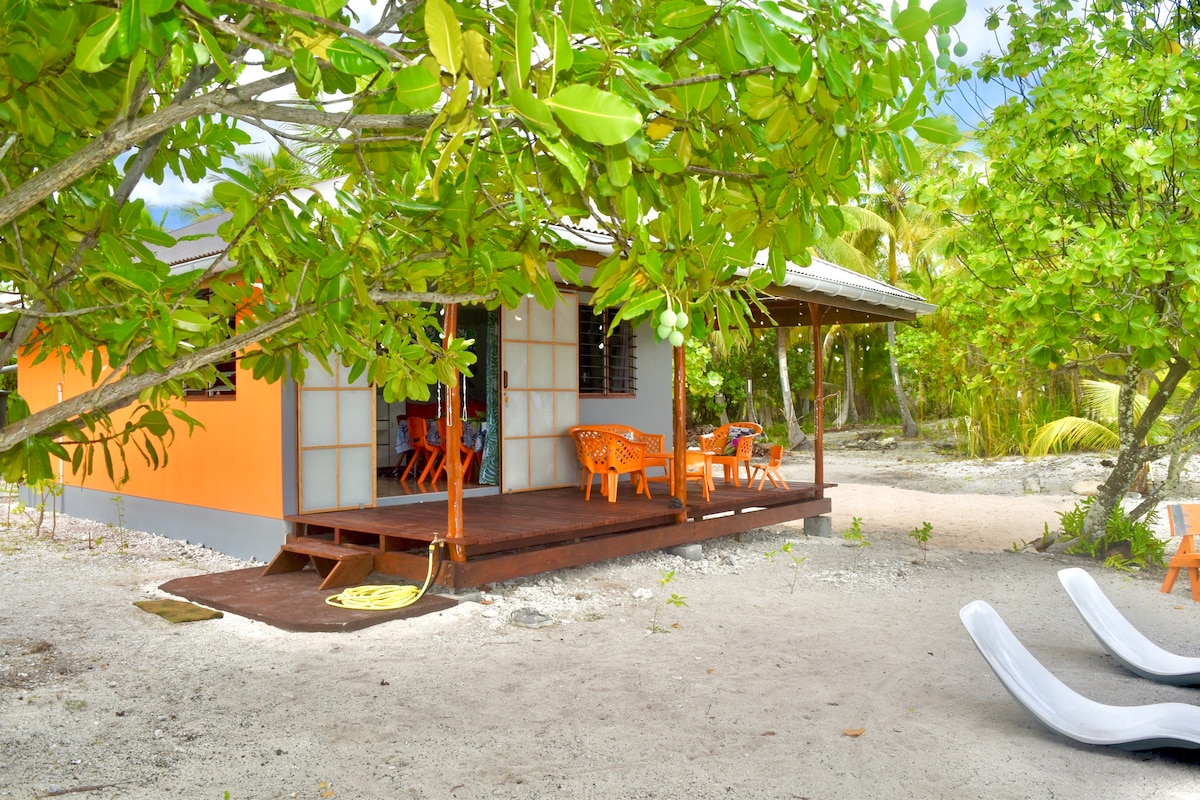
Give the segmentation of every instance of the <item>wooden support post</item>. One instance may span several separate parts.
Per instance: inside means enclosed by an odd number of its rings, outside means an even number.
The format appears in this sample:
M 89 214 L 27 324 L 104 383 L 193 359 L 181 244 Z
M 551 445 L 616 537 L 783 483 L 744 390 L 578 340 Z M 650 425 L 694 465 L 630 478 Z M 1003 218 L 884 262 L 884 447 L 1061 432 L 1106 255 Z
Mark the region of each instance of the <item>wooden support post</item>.
M 450 546 L 451 561 L 465 562 L 465 546 L 454 541 L 463 539 L 463 476 L 461 446 L 462 440 L 462 399 L 460 393 L 459 372 L 455 370 L 447 390 L 448 399 L 445 422 L 446 435 L 444 443 L 447 475 L 448 517 L 446 537 Z M 448 351 L 457 333 L 457 304 L 448 304 L 445 309 L 443 328 L 444 335 L 443 344 L 444 351 Z
M 682 504 L 675 514 L 675 524 L 683 524 L 687 521 L 686 438 L 686 372 L 685 351 L 683 346 L 673 347 L 674 364 L 673 401 L 673 494 Z
M 824 482 L 823 455 L 824 396 L 823 379 L 823 361 L 821 331 L 822 306 L 810 302 L 809 307 L 811 318 L 813 351 L 815 416 L 814 431 L 814 481 L 818 486 Z M 823 489 L 818 488 L 818 497 L 823 497 Z

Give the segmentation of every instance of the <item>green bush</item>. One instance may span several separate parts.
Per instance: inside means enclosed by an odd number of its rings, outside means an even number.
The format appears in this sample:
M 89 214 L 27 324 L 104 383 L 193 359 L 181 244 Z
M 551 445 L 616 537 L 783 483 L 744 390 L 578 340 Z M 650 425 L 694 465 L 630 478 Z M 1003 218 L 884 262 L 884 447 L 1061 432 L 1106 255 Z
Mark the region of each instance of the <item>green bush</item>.
M 1156 537 L 1150 526 L 1157 520 L 1157 512 L 1153 511 L 1141 520 L 1134 520 L 1127 516 L 1120 505 L 1114 508 L 1107 522 L 1105 535 L 1091 542 L 1082 535 L 1084 519 L 1095 498 L 1087 497 L 1080 501 L 1070 510 L 1059 514 L 1063 533 L 1058 539 L 1067 544 L 1066 553 L 1086 555 L 1094 559 L 1103 558 L 1105 567 L 1123 570 L 1145 567 L 1149 564 L 1162 567 L 1165 561 L 1165 542 Z

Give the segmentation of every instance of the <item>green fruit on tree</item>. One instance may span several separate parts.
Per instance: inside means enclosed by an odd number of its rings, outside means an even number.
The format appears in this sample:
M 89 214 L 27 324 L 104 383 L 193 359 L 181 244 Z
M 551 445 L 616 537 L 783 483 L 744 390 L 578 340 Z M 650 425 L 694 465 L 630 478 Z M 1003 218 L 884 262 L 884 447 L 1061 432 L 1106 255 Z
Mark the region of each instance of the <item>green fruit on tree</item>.
M 657 328 L 657 335 L 660 340 L 668 338 L 672 332 L 671 326 L 665 325 L 659 325 Z
M 684 337 L 683 333 L 677 330 L 675 330 L 670 333 L 668 338 L 671 345 L 675 347 L 683 346 L 684 341 Z
M 680 330 L 685 329 L 689 323 L 689 317 L 683 312 L 677 312 L 675 320 L 675 327 Z
M 669 308 L 661 312 L 659 319 L 660 325 L 665 326 L 668 328 L 673 328 L 676 324 L 676 314 Z

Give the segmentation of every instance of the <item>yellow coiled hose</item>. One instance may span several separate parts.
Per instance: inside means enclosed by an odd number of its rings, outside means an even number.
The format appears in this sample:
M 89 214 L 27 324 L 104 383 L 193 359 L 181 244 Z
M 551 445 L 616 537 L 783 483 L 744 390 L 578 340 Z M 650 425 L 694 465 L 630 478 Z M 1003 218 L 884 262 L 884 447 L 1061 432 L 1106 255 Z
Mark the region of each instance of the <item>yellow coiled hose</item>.
M 424 595 L 432 581 L 434 570 L 434 560 L 435 550 L 443 541 L 435 538 L 429 545 L 429 567 L 424 585 L 419 588 L 409 585 L 367 585 L 348 588 L 325 599 L 326 604 L 337 607 L 355 610 L 391 610 L 403 608 L 413 605 Z

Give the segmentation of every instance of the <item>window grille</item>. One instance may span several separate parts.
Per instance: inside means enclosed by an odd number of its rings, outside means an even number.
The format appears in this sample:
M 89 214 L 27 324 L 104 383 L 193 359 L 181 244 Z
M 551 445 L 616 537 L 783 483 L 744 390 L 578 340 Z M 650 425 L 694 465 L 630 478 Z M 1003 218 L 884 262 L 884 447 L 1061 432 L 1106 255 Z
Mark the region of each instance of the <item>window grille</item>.
M 622 321 L 613 328 L 612 320 L 617 313 L 617 309 L 606 309 L 599 314 L 590 313 L 588 309 L 582 307 L 579 314 L 579 391 L 580 395 L 607 396 L 620 395 L 631 396 L 636 393 L 636 338 L 629 320 Z

